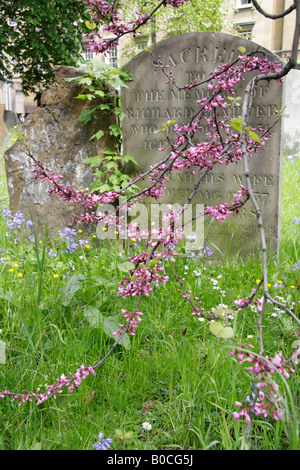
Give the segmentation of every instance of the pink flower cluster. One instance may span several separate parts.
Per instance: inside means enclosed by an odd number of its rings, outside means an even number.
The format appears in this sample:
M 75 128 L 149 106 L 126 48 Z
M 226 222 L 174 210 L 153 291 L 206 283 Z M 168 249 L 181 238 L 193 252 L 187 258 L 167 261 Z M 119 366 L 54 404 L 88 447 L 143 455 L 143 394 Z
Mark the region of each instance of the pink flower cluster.
M 131 313 L 124 309 L 122 309 L 122 314 L 126 320 L 129 324 L 128 330 L 130 336 L 134 336 L 135 335 L 135 331 L 137 327 L 137 323 L 141 322 L 141 320 L 140 316 L 143 316 L 143 312 L 135 311 Z M 117 336 L 121 336 L 122 332 L 126 327 L 127 326 L 123 324 L 119 324 L 119 325 L 121 329 L 113 333 L 113 335 Z
M 248 196 L 248 191 L 243 187 L 245 186 L 240 185 L 241 189 L 235 195 L 234 193 L 235 199 L 231 206 L 229 207 L 227 203 L 222 204 L 215 206 L 210 206 L 206 207 L 205 212 L 205 214 L 209 214 L 217 220 L 217 221 L 224 222 L 224 220 L 230 216 L 233 211 L 234 211 L 238 214 L 240 213 L 239 208 L 241 206 L 242 202 L 242 197 L 244 196 Z
M 91 366 L 84 366 L 82 365 L 76 372 L 75 374 L 70 373 L 68 377 L 66 377 L 63 375 L 58 379 L 56 379 L 56 383 L 46 387 L 46 391 L 44 393 L 40 393 L 40 388 L 37 389 L 36 393 L 26 391 L 20 395 L 19 393 L 15 394 L 11 392 L 6 388 L 4 391 L 0 392 L 0 398 L 3 398 L 5 396 L 13 396 L 12 402 L 13 401 L 20 399 L 19 406 L 23 403 L 27 401 L 36 401 L 36 405 L 40 404 L 46 400 L 52 395 L 56 400 L 56 395 L 63 392 L 62 388 L 66 386 L 71 393 L 75 388 L 80 386 L 82 379 L 84 379 L 91 373 L 95 376 L 96 374 L 94 370 Z
M 242 409 L 238 412 L 234 412 L 233 417 L 235 421 L 245 417 L 247 423 L 250 423 L 253 415 L 261 415 L 266 418 L 270 413 L 277 422 L 278 419 L 282 420 L 284 409 L 279 406 L 282 401 L 282 397 L 278 397 L 279 385 L 273 380 L 270 377 L 276 373 L 282 374 L 287 379 L 291 378 L 289 372 L 295 373 L 295 370 L 291 367 L 286 365 L 283 357 L 281 353 L 276 354 L 274 358 L 266 356 L 264 357 L 255 355 L 249 352 L 241 351 L 235 349 L 229 354 L 237 357 L 240 365 L 245 361 L 253 365 L 247 368 L 256 377 L 258 377 L 259 381 L 256 385 L 257 393 L 252 403 L 245 407 L 241 402 L 235 402 L 235 405 Z M 254 347 L 249 344 L 245 345 L 250 348 Z M 240 343 L 239 346 L 244 347 Z

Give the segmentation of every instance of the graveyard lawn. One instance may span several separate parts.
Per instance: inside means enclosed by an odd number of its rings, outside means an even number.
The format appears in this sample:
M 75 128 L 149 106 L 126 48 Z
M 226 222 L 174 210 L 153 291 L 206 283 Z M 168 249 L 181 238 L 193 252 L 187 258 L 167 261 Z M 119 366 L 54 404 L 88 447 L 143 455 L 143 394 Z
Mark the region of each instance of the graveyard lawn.
M 174 266 L 170 264 L 165 266 L 170 281 L 156 289 L 152 296 L 143 300 L 143 317 L 135 336 L 118 346 L 93 376 L 87 377 L 73 393 L 67 389 L 37 406 L 34 402 L 23 403 L 20 407 L 8 397 L 0 398 L 0 449 L 91 450 L 99 437 L 98 448 L 107 444 L 111 449 L 194 450 L 234 450 L 247 448 L 261 450 L 299 449 L 298 425 L 299 419 L 299 365 L 289 380 L 276 377 L 286 411 L 282 421 L 259 416 L 254 418 L 249 433 L 245 435 L 245 420 L 234 421 L 235 402 L 251 398 L 253 377 L 245 364 L 240 365 L 230 354 L 233 344 L 212 334 L 206 321 L 198 321 L 202 317 L 192 316 L 190 305 L 178 290 L 179 286 L 172 275 Z M 9 217 L 6 183 L 2 169 L 0 189 L 0 267 L 1 277 L 0 296 L 0 338 L 2 346 L 2 362 L 0 366 L 0 391 L 6 387 L 15 392 L 44 389 L 64 374 L 74 373 L 82 365 L 93 365 L 106 354 L 113 342 L 108 326 L 122 321 L 121 308 L 130 309 L 131 303 L 125 304 L 117 295 L 117 283 L 123 278 L 118 266 L 139 248 L 133 243 L 124 246 L 124 251 L 117 245 L 102 241 L 79 230 L 72 232 L 64 230 L 51 240 L 46 236 L 35 240 L 29 223 L 23 222 L 20 214 L 15 220 L 16 229 L 7 228 Z M 245 260 L 221 258 L 219 264 L 213 265 L 182 250 L 177 263 L 177 271 L 184 279 L 184 287 L 201 299 L 201 305 L 207 312 L 220 303 L 234 309 L 234 300 L 244 298 L 250 294 L 261 274 L 259 257 Z M 300 241 L 299 183 L 300 158 L 284 159 L 283 166 L 282 226 L 280 256 L 271 260 L 269 279 L 274 296 L 289 302 L 298 316 Z M 272 358 L 280 350 L 286 358 L 291 357 L 295 343 L 295 326 L 286 314 L 268 305 L 264 323 L 265 349 Z M 238 341 L 252 344 L 258 354 L 257 308 L 250 308 L 234 312 L 229 320 Z

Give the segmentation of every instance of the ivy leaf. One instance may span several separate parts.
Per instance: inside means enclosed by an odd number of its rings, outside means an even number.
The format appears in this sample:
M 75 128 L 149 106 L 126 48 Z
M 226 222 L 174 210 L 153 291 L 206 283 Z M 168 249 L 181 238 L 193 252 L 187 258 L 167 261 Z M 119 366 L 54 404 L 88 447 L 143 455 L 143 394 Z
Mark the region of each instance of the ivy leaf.
M 98 132 L 93 135 L 90 139 L 91 140 L 95 138 L 98 140 L 102 138 L 104 135 L 104 131 L 100 130 Z
M 101 156 L 93 156 L 95 157 L 90 157 L 85 160 L 85 164 L 86 163 L 90 164 L 91 167 L 99 166 L 102 162 L 102 160 Z

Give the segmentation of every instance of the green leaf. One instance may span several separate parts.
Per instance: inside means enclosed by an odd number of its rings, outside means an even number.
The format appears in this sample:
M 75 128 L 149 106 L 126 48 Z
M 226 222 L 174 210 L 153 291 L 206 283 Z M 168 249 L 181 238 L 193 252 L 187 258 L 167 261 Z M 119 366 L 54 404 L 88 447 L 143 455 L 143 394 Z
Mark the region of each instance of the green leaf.
M 243 55 L 246 51 L 245 47 L 242 46 L 238 48 L 238 52 L 239 50 Z
M 225 309 L 221 308 L 222 307 L 218 307 L 216 308 L 212 308 L 212 313 L 217 316 L 221 318 L 225 317 L 226 312 Z
M 135 264 L 134 264 L 131 262 L 127 261 L 123 263 L 119 263 L 117 266 L 120 271 L 127 273 L 133 269 L 135 268 Z
M 68 306 L 71 302 L 73 298 L 77 291 L 81 288 L 83 283 L 86 279 L 86 276 L 82 274 L 77 274 L 69 278 L 67 282 L 62 291 L 62 303 L 64 306 Z
M 213 333 L 215 336 L 220 337 L 224 339 L 229 339 L 233 337 L 234 336 L 234 332 L 232 328 L 230 327 L 226 327 L 220 322 L 211 322 L 209 326 L 211 333 Z
M 87 109 L 83 111 L 82 111 L 78 118 L 78 121 L 86 123 L 91 121 L 93 115 L 93 111 L 88 109 Z
M 91 328 L 101 328 L 102 326 L 103 320 L 102 315 L 99 311 L 99 310 L 94 307 L 90 306 L 86 307 L 84 307 L 84 312 L 83 310 L 84 317 L 88 322 L 90 324 Z
M 134 159 L 135 158 L 129 155 L 125 155 L 124 157 L 123 155 L 123 161 L 125 162 L 129 162 L 129 161 L 134 163 L 137 164 L 136 160 Z
M 261 139 L 255 132 L 251 131 L 249 131 L 249 136 L 255 141 L 259 143 L 261 143 Z
M 119 118 L 121 122 L 126 116 L 126 114 L 119 108 L 115 108 L 115 113 Z
M 90 139 L 91 140 L 95 138 L 98 140 L 102 138 L 104 135 L 104 131 L 100 130 L 98 132 L 93 135 Z
M 221 335 L 220 334 L 224 329 L 224 327 L 222 323 L 218 322 L 210 322 L 209 328 L 211 332 L 212 333 L 217 336 Z
M 225 327 L 220 333 L 218 336 L 224 339 L 228 339 L 233 338 L 234 334 L 234 330 L 230 327 Z
M 117 124 L 113 124 L 109 126 L 110 134 L 116 137 L 117 137 L 121 134 L 121 130 L 120 126 L 117 125 Z
M 91 30 L 96 28 L 96 23 L 92 22 L 92 23 L 89 21 L 85 21 L 85 24 L 87 28 Z
M 95 157 L 90 157 L 83 162 L 90 164 L 91 167 L 98 166 L 102 163 L 102 159 L 101 156 L 93 156 Z
M 110 162 L 106 164 L 107 169 L 111 169 L 113 168 L 117 170 L 118 169 L 118 165 L 114 162 Z
M 120 330 L 120 327 L 118 322 L 112 317 L 106 317 L 103 322 L 104 332 L 109 336 L 116 340 L 117 338 L 113 333 Z M 119 343 L 120 344 L 127 350 L 131 349 L 131 344 L 128 335 L 125 333 Z

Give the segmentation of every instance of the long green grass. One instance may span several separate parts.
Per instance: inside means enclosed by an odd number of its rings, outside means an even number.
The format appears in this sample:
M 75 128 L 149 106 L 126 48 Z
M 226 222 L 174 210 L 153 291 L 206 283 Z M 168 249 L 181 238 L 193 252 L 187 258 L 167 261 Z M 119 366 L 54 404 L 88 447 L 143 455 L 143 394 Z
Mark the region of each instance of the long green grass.
M 20 407 L 8 397 L 0 398 L 0 449 L 91 450 L 100 431 L 114 440 L 111 449 L 194 450 L 235 450 L 247 448 L 255 450 L 274 450 L 299 449 L 299 366 L 289 381 L 276 376 L 286 409 L 283 422 L 256 416 L 248 433 L 245 437 L 245 421 L 233 421 L 234 402 L 244 400 L 249 393 L 253 377 L 247 370 L 247 364 L 241 365 L 229 353 L 235 345 L 211 335 L 207 324 L 192 316 L 189 304 L 177 290 L 179 286 L 173 278 L 173 267 L 171 263 L 165 267 L 170 278 L 166 286 L 160 286 L 142 302 L 143 319 L 128 349 L 120 344 L 98 370 L 96 377 L 90 376 L 72 393 L 67 390 L 56 399 L 50 398 L 38 406 L 27 401 Z M 2 173 L 0 189 L 0 259 L 0 330 L 0 339 L 6 344 L 6 362 L 0 365 L 0 391 L 7 387 L 12 391 L 36 390 L 51 384 L 63 374 L 74 373 L 81 364 L 93 365 L 106 354 L 114 340 L 94 318 L 113 318 L 118 322 L 122 322 L 121 309 L 134 305 L 117 296 L 117 284 L 123 277 L 117 266 L 139 247 L 124 247 L 124 253 L 117 245 L 101 242 L 89 235 L 88 246 L 81 246 L 72 254 L 67 253 L 64 238 L 27 240 L 25 230 L 6 236 L 7 228 L 1 209 L 8 203 L 5 177 Z M 233 301 L 249 295 L 261 274 L 261 261 L 224 260 L 213 266 L 188 257 L 183 251 L 177 263 L 178 273 L 185 277 L 185 286 L 201 299 L 201 305 L 207 311 L 221 303 L 234 308 Z M 285 159 L 283 167 L 282 230 L 280 257 L 270 262 L 269 280 L 272 285 L 281 284 L 279 288 L 271 287 L 272 293 L 291 303 L 298 317 L 299 270 L 293 271 L 294 264 L 300 260 L 300 225 L 291 223 L 300 215 L 300 199 L 299 188 L 300 160 L 292 165 Z M 264 322 L 265 350 L 270 357 L 281 351 L 286 358 L 291 357 L 297 329 L 288 316 L 268 305 Z M 258 312 L 249 309 L 235 313 L 232 323 L 237 341 L 244 343 L 251 342 L 259 353 L 257 324 Z M 78 290 L 66 300 L 66 289 L 71 277 L 82 275 Z M 133 439 L 118 440 L 115 436 L 115 429 L 133 433 Z M 143 432 L 143 422 L 149 422 L 153 429 Z M 74 239 L 86 238 L 79 231 Z M 50 249 L 57 255 L 52 259 L 49 255 Z

